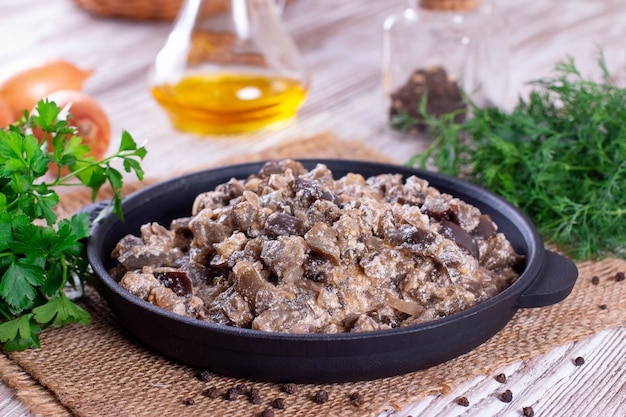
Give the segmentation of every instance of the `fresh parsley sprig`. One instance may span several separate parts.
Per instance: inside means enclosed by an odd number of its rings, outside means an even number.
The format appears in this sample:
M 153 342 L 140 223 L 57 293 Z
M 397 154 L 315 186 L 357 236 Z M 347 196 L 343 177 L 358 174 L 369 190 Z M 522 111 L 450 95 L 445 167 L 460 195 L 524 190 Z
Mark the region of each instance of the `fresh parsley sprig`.
M 572 58 L 555 66 L 555 75 L 532 83 L 533 88 L 526 101 L 521 98 L 512 112 L 496 108 L 481 108 L 468 99 L 468 118 L 460 123 L 454 123 L 454 113 L 437 118 L 422 110 L 423 119 L 414 122 L 427 124 L 434 141 L 426 151 L 411 158 L 407 165 L 436 169 L 448 175 L 458 176 L 492 190 L 517 206 L 531 218 L 548 243 L 553 243 L 574 259 L 583 260 L 611 256 L 626 257 L 626 90 L 614 84 L 606 67 L 604 56 L 600 54 L 599 65 L 603 78 L 598 82 L 582 77 Z M 410 127 L 411 119 L 405 115 L 391 122 L 400 128 Z
M 0 131 L 0 341 L 7 352 L 41 346 L 38 334 L 49 326 L 58 327 L 71 323 L 89 324 L 89 314 L 68 298 L 64 290 L 77 277 L 81 280 L 89 278 L 90 272 L 84 240 L 90 233 L 90 222 L 88 213 L 76 214 L 69 218 L 59 219 L 54 210 L 60 199 L 54 188 L 66 186 L 85 186 L 91 189 L 93 201 L 104 184 L 108 184 L 113 191 L 112 208 L 117 217 L 123 218 L 121 209 L 123 176 L 111 163 L 121 161 L 124 170 L 135 175 L 140 180 L 144 177 L 140 162 L 146 155 L 146 149 L 137 145 L 129 133 L 123 132 L 118 152 L 100 161 L 96 161 L 88 155 L 89 149 L 75 133 L 74 129 L 60 115 L 61 109 L 53 102 L 41 100 L 32 115 L 26 111 L 20 121 Z M 32 134 L 36 130 L 44 133 L 40 138 Z M 49 165 L 56 166 L 53 174 L 49 174 Z M 52 138 L 52 151 L 48 145 L 48 137 Z

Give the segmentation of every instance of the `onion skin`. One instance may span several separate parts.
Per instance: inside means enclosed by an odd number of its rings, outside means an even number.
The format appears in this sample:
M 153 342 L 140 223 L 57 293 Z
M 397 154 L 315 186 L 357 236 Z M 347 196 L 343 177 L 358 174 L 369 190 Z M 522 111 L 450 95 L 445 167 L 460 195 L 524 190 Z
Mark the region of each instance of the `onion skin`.
M 46 97 L 55 91 L 64 90 L 81 90 L 85 81 L 93 74 L 94 70 L 84 70 L 67 61 L 61 60 L 46 61 L 40 65 L 32 66 L 8 77 L 0 86 L 0 95 L 8 104 L 11 109 L 14 121 L 19 119 L 24 111 L 33 108 L 39 100 Z
M 7 102 L 0 96 L 0 128 L 6 127 L 15 121 L 12 111 Z
M 109 118 L 101 105 L 91 96 L 81 91 L 71 90 L 61 90 L 53 93 L 45 97 L 50 101 L 54 101 L 62 110 L 70 103 L 69 114 L 67 118 L 68 124 L 76 128 L 76 135 L 81 136 L 85 145 L 89 146 L 90 150 L 88 155 L 93 157 L 97 160 L 101 160 L 107 152 L 111 138 L 111 128 Z M 41 130 L 32 133 L 41 140 L 44 135 Z M 53 151 L 52 138 L 48 138 L 49 150 Z M 51 164 L 50 169 L 56 171 L 56 166 Z M 65 174 L 69 171 L 63 169 L 61 174 Z

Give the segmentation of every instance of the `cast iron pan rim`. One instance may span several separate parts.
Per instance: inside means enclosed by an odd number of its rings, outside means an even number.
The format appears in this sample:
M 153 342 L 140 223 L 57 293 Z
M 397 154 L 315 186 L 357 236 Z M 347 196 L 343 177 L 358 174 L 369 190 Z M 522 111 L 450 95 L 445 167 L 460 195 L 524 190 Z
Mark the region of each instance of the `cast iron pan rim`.
M 504 303 L 507 299 L 519 297 L 539 277 L 543 263 L 545 251 L 542 240 L 533 224 L 520 210 L 497 195 L 483 188 L 456 178 L 429 171 L 397 165 L 366 161 L 327 159 L 298 159 L 302 164 L 309 168 L 318 163 L 329 165 L 340 164 L 349 165 L 352 173 L 360 166 L 371 168 L 376 171 L 392 173 L 400 171 L 411 172 L 418 176 L 423 173 L 449 184 L 463 191 L 467 190 L 486 198 L 489 206 L 512 216 L 519 230 L 532 237 L 528 241 L 528 251 L 523 272 L 513 284 L 499 294 L 464 311 L 445 317 L 423 323 L 390 329 L 370 332 L 327 334 L 296 334 L 269 332 L 221 325 L 180 315 L 158 307 L 133 295 L 124 289 L 108 274 L 95 248 L 94 240 L 98 240 L 106 223 L 119 221 L 113 214 L 109 214 L 102 223 L 95 226 L 88 245 L 89 258 L 95 273 L 107 288 L 126 301 L 147 310 L 152 313 L 183 324 L 232 336 L 242 336 L 259 339 L 290 341 L 314 341 L 335 342 L 369 340 L 394 336 L 434 328 L 465 319 L 496 304 Z M 222 173 L 231 171 L 239 173 L 244 169 L 251 173 L 257 172 L 266 161 L 230 165 L 196 172 L 165 180 L 146 187 L 129 195 L 122 204 L 122 208 L 132 206 L 135 201 L 141 202 L 156 191 L 170 188 L 182 182 L 194 182 L 197 177 L 206 177 L 210 172 Z

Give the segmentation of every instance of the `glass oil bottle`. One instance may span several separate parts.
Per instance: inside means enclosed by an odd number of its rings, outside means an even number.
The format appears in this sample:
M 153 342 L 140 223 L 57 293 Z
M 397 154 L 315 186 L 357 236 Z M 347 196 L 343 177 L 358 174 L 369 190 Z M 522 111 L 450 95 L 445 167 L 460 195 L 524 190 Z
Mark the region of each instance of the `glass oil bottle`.
M 309 71 L 298 49 L 281 22 L 282 4 L 276 4 L 274 0 L 185 0 L 166 43 L 158 54 L 150 72 L 150 87 L 152 95 L 165 110 L 174 126 L 180 130 L 205 135 L 235 134 L 257 130 L 276 122 L 292 118 L 306 98 L 309 82 Z
M 508 38 L 504 21 L 494 11 L 490 3 L 482 0 L 409 0 L 407 8 L 401 13 L 387 17 L 384 26 L 384 64 L 383 83 L 388 105 L 389 121 L 392 127 L 405 130 L 407 117 L 413 122 L 423 120 L 422 110 L 433 116 L 456 112 L 455 120 L 460 121 L 466 117 L 466 97 L 479 107 L 505 105 L 508 92 Z M 411 123 L 408 132 L 418 134 L 427 130 L 426 123 Z

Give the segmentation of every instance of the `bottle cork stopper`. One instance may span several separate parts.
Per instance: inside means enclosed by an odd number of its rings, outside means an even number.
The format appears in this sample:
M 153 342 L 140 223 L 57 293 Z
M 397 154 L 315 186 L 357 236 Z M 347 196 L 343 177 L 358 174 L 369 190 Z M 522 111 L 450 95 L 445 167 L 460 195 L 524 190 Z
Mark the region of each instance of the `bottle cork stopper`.
M 430 10 L 453 11 L 469 11 L 477 9 L 481 4 L 483 0 L 420 0 L 419 4 L 421 8 Z

